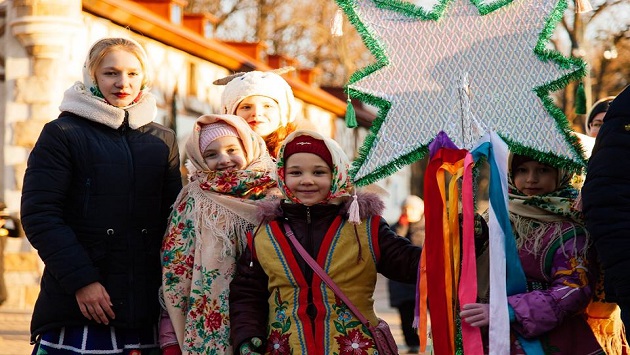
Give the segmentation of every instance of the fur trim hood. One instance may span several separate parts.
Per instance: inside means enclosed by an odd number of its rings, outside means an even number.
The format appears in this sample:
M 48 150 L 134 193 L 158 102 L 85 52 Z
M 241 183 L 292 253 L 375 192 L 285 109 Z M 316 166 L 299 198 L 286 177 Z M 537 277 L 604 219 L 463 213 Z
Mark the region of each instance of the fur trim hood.
M 67 111 L 94 122 L 100 123 L 113 129 L 117 129 L 123 124 L 125 116 L 125 112 L 128 112 L 128 124 L 131 129 L 136 129 L 152 122 L 157 114 L 156 98 L 150 93 L 143 91 L 142 96 L 138 102 L 124 108 L 115 107 L 91 94 L 82 82 L 77 82 L 71 87 L 65 91 L 63 100 L 59 108 L 60 111 Z
M 357 191 L 357 200 L 359 207 L 359 211 L 360 219 L 363 220 L 375 215 L 382 215 L 382 214 L 386 206 L 378 194 L 371 192 L 365 192 Z M 260 222 L 268 222 L 283 216 L 283 212 L 281 208 L 281 203 L 283 200 L 279 198 L 264 200 L 256 203 L 258 207 L 257 212 L 257 217 Z M 340 213 L 347 217 L 350 206 L 353 200 L 353 197 L 344 197 L 342 203 L 343 204 Z

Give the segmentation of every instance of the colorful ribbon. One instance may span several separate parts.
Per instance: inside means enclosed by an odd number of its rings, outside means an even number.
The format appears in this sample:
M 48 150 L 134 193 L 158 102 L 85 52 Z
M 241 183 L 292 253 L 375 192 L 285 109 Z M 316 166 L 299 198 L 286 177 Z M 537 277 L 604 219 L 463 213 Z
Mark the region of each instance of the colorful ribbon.
M 474 165 L 474 160 L 471 154 L 467 154 L 464 161 L 462 193 L 463 230 L 461 275 L 458 292 L 460 308 L 465 304 L 477 302 L 477 275 L 475 245 L 474 224 L 475 213 L 474 209 L 472 169 Z M 467 322 L 461 321 L 461 328 L 464 354 L 483 354 L 483 344 L 481 336 L 480 328 L 470 326 Z
M 458 277 L 459 257 L 459 226 L 457 210 L 458 194 L 456 182 L 450 185 L 449 197 L 450 201 L 448 210 L 451 214 L 450 219 L 446 207 L 447 198 L 444 187 L 444 173 L 447 171 L 454 175 L 451 181 L 456 180 L 462 169 L 467 151 L 448 148 L 436 149 L 427 167 L 424 190 L 425 204 L 426 237 L 423 252 L 424 262 L 421 266 L 421 285 L 431 285 L 425 290 L 427 295 L 421 295 L 420 314 L 419 319 L 426 319 L 427 306 L 423 302 L 429 301 L 430 313 L 437 316 L 431 318 L 434 352 L 438 354 L 454 354 L 455 341 L 456 281 Z M 426 339 L 421 327 L 420 331 L 421 341 L 421 351 L 425 350 Z
M 420 351 L 426 351 L 428 311 L 437 316 L 431 318 L 434 352 L 441 355 L 455 354 L 457 306 L 476 302 L 477 292 L 476 263 L 474 244 L 474 211 L 472 167 L 484 155 L 490 165 L 490 182 L 489 186 L 490 204 L 489 214 L 490 282 L 490 321 L 489 348 L 490 354 L 508 354 L 510 350 L 510 327 L 507 296 L 526 291 L 526 279 L 520 261 L 508 213 L 507 182 L 507 145 L 494 131 L 485 135 L 470 154 L 464 149 L 457 149 L 444 132 L 440 132 L 429 148 L 431 155 L 426 171 L 424 188 L 425 204 L 426 237 L 419 270 L 417 309 L 417 322 L 420 339 Z M 461 322 L 462 345 L 464 354 L 479 354 L 484 352 L 479 328 L 472 327 L 465 322 Z M 526 354 L 543 354 L 539 340 L 524 339 L 519 336 L 519 341 Z M 459 225 L 459 191 L 457 181 L 463 176 L 461 196 L 462 200 L 463 232 L 460 240 Z M 445 176 L 447 172 L 452 174 L 447 193 L 445 186 Z
M 490 314 L 489 337 L 489 355 L 502 355 L 510 353 L 510 324 L 509 320 L 507 296 L 526 292 L 526 278 L 519 257 L 508 213 L 507 176 L 508 146 L 494 131 L 482 136 L 477 146 L 471 152 L 476 162 L 484 155 L 490 165 L 490 179 L 489 190 L 490 202 L 488 227 L 489 228 L 490 268 Z M 526 354 L 543 354 L 541 345 L 538 340 L 529 340 L 519 337 L 520 342 Z

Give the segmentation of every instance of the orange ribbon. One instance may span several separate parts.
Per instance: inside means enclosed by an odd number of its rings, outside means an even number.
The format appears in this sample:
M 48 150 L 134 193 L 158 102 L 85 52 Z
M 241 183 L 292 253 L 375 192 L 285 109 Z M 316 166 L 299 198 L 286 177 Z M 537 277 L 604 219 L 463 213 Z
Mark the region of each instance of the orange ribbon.
M 459 194 L 456 181 L 463 173 L 464 160 L 467 150 L 462 150 L 442 148 L 437 151 L 430 161 L 426 171 L 425 188 L 425 204 L 426 236 L 420 268 L 419 326 L 420 344 L 422 352 L 426 350 L 426 327 L 427 311 L 438 316 L 430 318 L 433 337 L 434 350 L 436 354 L 455 354 L 455 317 L 457 298 L 456 292 L 459 275 L 460 253 L 458 204 Z M 449 187 L 448 212 L 446 206 L 447 197 L 445 190 L 445 171 L 453 174 Z

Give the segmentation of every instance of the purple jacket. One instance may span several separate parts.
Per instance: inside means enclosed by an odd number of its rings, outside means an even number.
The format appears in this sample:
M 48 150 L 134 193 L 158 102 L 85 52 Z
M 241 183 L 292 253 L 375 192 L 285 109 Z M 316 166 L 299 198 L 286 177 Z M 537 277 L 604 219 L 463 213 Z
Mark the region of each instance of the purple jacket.
M 535 253 L 531 251 L 533 247 L 532 243 L 526 243 L 518 252 L 528 283 L 528 292 L 509 296 L 508 302 L 517 319 L 511 323 L 512 329 L 525 338 L 539 337 L 546 354 L 598 354 L 603 352 L 586 321 L 585 310 L 591 299 L 593 279 L 585 251 L 587 241 L 584 229 L 574 222 L 553 222 L 553 226 L 546 231 L 539 250 Z M 523 351 L 513 347 L 512 354 L 519 354 Z

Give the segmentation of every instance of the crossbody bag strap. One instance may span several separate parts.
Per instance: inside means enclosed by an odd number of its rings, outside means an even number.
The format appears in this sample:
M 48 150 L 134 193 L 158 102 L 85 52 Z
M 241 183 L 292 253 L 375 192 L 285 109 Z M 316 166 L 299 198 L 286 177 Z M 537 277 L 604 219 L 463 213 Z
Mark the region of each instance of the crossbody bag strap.
M 313 270 L 328 286 L 348 307 L 353 313 L 366 327 L 370 326 L 369 322 L 339 288 L 336 284 L 321 267 L 308 253 L 295 237 L 288 224 L 286 223 L 282 223 L 286 234 L 290 241 L 304 260 Z

